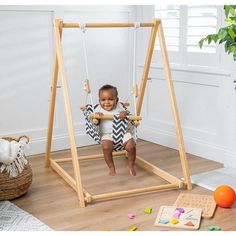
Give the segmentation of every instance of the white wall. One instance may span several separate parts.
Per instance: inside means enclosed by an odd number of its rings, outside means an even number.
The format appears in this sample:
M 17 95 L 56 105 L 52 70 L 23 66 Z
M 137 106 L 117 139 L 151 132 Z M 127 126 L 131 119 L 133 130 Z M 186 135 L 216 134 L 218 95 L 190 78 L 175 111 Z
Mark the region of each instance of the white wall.
M 177 103 L 187 152 L 232 166 L 236 167 L 236 91 L 234 87 L 233 81 L 236 77 L 235 68 L 235 62 L 233 62 L 232 56 L 226 56 L 222 47 L 219 57 L 219 64 L 217 67 L 209 66 L 208 61 L 205 61 L 205 68 L 186 66 L 184 67 L 171 65 L 172 76 L 174 84 L 177 99 Z M 140 128 L 139 137 L 157 143 L 170 147 L 177 148 L 176 137 L 172 117 L 163 67 L 157 57 L 154 58 L 149 76 L 151 79 L 148 84 L 144 104 L 142 125 Z M 142 74 L 144 53 L 147 42 L 148 32 L 144 32 L 139 38 L 139 48 L 144 48 L 143 53 L 140 49 L 137 61 L 138 65 L 137 71 L 138 75 Z M 149 6 L 143 6 L 138 8 L 137 17 L 143 21 L 148 21 L 152 19 L 153 8 Z
M 0 89 L 0 104 L 1 108 L 0 123 L 0 136 L 19 136 L 26 133 L 31 139 L 30 153 L 43 153 L 45 149 L 50 93 L 50 86 L 53 68 L 54 49 L 53 26 L 53 18 L 60 18 L 67 22 L 126 22 L 134 20 L 135 7 L 131 6 L 0 6 L 0 78 L 1 82 Z M 86 35 L 89 67 L 91 84 L 93 91 L 93 99 L 97 102 L 97 92 L 99 87 L 106 83 L 110 83 L 118 87 L 121 101 L 127 96 L 129 89 L 129 80 L 131 72 L 130 60 L 132 55 L 129 50 L 131 42 L 129 29 L 88 29 Z M 82 48 L 81 33 L 80 29 L 65 29 L 63 35 L 63 49 L 73 112 L 73 117 L 78 146 L 94 143 L 85 133 L 84 121 L 79 106 L 85 102 L 85 93 L 82 88 L 85 77 L 85 71 Z M 68 148 L 68 138 L 61 90 L 58 88 L 58 93 L 53 138 L 53 151 Z
M 69 22 L 102 22 L 125 22 L 134 20 L 137 14 L 137 21 L 151 21 L 153 16 L 150 6 L 137 6 L 111 6 L 0 6 L 0 81 L 0 104 L 1 108 L 0 123 L 0 135 L 9 135 L 18 136 L 26 133 L 31 139 L 31 153 L 39 153 L 44 152 L 46 139 L 51 77 L 52 76 L 54 47 L 52 24 L 54 18 L 60 18 Z M 189 69 L 171 66 L 184 138 L 187 152 L 224 163 L 225 165 L 236 166 L 236 92 L 233 88 L 233 81 L 236 77 L 235 63 L 230 57 L 226 57 L 223 48 L 220 55 L 220 68 L 205 68 L 205 70 Z M 129 92 L 130 88 L 127 84 L 131 76 L 132 47 L 132 34 L 126 30 L 117 29 L 110 31 L 102 29 L 98 30 L 89 30 L 87 36 L 89 67 L 95 100 L 98 87 L 107 82 L 112 83 L 119 88 L 121 100 L 125 98 Z M 142 112 L 143 120 L 139 130 L 139 137 L 160 144 L 176 148 L 175 133 L 165 83 L 165 77 L 161 66 L 156 65 L 155 57 L 150 72 L 151 79 L 148 84 Z M 84 77 L 84 65 L 82 53 L 80 30 L 66 30 L 63 36 L 63 42 L 65 61 L 71 93 L 71 100 L 73 108 L 73 116 L 77 139 L 79 147 L 93 142 L 84 133 L 84 127 L 83 118 L 79 109 L 79 105 L 84 102 L 85 95 L 81 88 Z M 60 89 L 58 89 L 58 100 L 55 120 L 53 150 L 68 148 L 66 126 L 63 103 Z M 143 54 L 146 48 L 148 29 L 138 33 L 137 62 L 137 76 L 139 77 L 143 68 Z

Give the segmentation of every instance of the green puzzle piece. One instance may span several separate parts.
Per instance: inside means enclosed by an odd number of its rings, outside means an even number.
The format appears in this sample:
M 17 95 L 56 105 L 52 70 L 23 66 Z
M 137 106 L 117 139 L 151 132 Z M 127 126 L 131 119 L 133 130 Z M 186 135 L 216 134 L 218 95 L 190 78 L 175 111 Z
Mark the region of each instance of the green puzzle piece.
M 217 231 L 221 230 L 221 227 L 219 226 L 210 226 L 207 228 L 211 231 Z

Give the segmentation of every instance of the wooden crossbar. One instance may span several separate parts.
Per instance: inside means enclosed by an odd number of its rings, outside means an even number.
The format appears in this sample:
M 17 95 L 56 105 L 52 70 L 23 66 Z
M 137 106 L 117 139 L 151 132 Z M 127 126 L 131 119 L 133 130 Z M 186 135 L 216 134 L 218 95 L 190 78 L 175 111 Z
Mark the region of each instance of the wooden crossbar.
M 139 156 L 136 156 L 136 164 L 150 172 L 153 173 L 157 175 L 163 179 L 171 183 L 176 184 L 181 188 L 182 186 L 183 188 L 183 181 L 182 181 L 174 176 L 163 170 L 157 167 L 145 160 Z
M 78 157 L 79 162 L 80 161 L 85 160 L 89 161 L 87 160 L 97 160 L 105 158 L 103 154 L 95 154 L 93 155 L 87 155 Z M 126 151 L 116 151 L 118 152 L 113 152 L 112 155 L 113 157 L 117 157 L 124 156 L 126 155 Z M 72 160 L 72 158 L 61 158 L 59 159 L 52 159 L 57 163 L 59 163 L 68 162 Z
M 122 191 L 115 192 L 109 193 L 100 194 L 96 195 L 92 195 L 92 200 L 97 201 L 108 200 L 120 198 L 126 197 L 135 196 L 147 193 L 151 193 L 163 191 L 168 190 L 178 189 L 179 188 L 178 184 L 174 184 L 170 183 L 172 184 L 167 184 L 156 186 L 147 187 L 134 189 Z
M 135 27 L 135 23 L 86 23 L 85 26 L 87 28 L 107 28 L 128 27 Z M 77 23 L 63 23 L 63 28 L 80 28 L 81 26 L 81 24 Z M 154 25 L 154 23 L 150 23 L 150 22 L 148 23 L 140 23 L 140 27 L 153 27 Z M 159 21 L 160 23 L 160 20 Z
M 151 27 L 151 32 L 141 80 L 138 90 L 136 89 L 139 94 L 136 105 L 137 109 L 137 116 L 129 117 L 136 122 L 142 119 L 140 115 L 146 87 L 149 72 L 151 63 L 157 34 L 160 44 L 160 50 L 162 55 L 164 68 L 167 80 L 167 84 L 174 121 L 181 164 L 184 177 L 184 181 L 182 181 L 138 156 L 136 160 L 137 165 L 155 174 L 169 182 L 168 184 L 123 191 L 93 195 L 92 195 L 85 190 L 82 184 L 80 169 L 80 161 L 85 160 L 94 160 L 103 158 L 103 155 L 100 154 L 84 156 L 78 156 L 72 117 L 72 111 L 68 87 L 65 67 L 63 59 L 63 55 L 61 41 L 63 28 L 79 28 L 83 25 L 76 23 L 64 23 L 62 20 L 56 19 L 54 23 L 54 30 L 56 50 L 54 60 L 54 68 L 51 85 L 51 94 L 48 124 L 47 142 L 45 158 L 45 167 L 52 167 L 77 193 L 79 201 L 81 207 L 85 207 L 85 203 L 88 203 L 92 201 L 103 200 L 132 196 L 147 193 L 180 188 L 187 186 L 189 190 L 192 188 L 185 150 L 183 138 L 174 90 L 169 63 L 163 30 L 161 20 L 156 18 L 153 22 L 141 22 L 139 27 Z M 66 119 L 69 137 L 71 153 L 71 158 L 67 158 L 52 160 L 51 157 L 51 152 L 52 136 L 56 98 L 56 91 L 58 80 L 58 72 L 60 72 L 61 82 L 61 86 L 64 100 Z M 136 23 L 89 23 L 85 24 L 85 28 L 102 28 L 125 27 L 136 27 Z M 67 162 L 72 161 L 74 175 L 74 179 L 62 168 L 60 167 L 59 163 Z M 112 156 L 121 156 L 127 154 L 124 152 L 118 152 Z M 87 92 L 89 92 L 89 88 L 87 88 Z M 97 119 L 102 117 L 94 117 Z M 105 115 L 103 118 L 107 118 Z

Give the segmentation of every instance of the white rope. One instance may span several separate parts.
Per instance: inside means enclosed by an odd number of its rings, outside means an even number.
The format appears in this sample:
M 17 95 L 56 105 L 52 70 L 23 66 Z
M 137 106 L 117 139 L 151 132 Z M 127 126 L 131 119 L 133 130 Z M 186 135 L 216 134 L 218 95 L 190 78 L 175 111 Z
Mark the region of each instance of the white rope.
M 136 101 L 137 99 L 136 94 L 137 96 L 136 91 L 137 93 L 136 88 L 136 62 L 135 64 L 136 60 L 136 46 L 137 30 L 140 26 L 140 22 L 134 22 L 134 28 L 133 45 L 133 66 L 132 75 L 133 91 L 133 96 L 134 112 L 136 116 L 137 114 L 137 110 Z M 135 125 L 134 127 L 134 131 L 133 133 L 135 141 L 137 138 L 137 129 Z
M 84 55 L 85 66 L 86 76 L 86 80 L 89 80 L 89 76 L 88 63 L 87 51 L 86 44 L 85 36 L 86 30 L 86 24 L 82 23 L 81 25 L 80 23 L 80 27 L 82 34 L 83 49 Z M 91 102 L 92 108 L 94 111 L 94 106 L 92 97 L 91 93 L 89 93 L 90 102 Z M 86 103 L 84 104 L 87 104 L 88 93 L 86 96 Z
M 94 113 L 94 105 L 92 97 L 92 95 L 93 94 L 89 93 L 91 103 L 93 111 Z
M 88 93 L 86 93 L 85 101 L 85 105 L 87 105 L 88 95 Z
M 136 44 L 137 30 L 140 26 L 140 22 L 134 22 L 134 39 L 133 43 L 134 47 L 133 54 L 133 77 L 132 75 L 133 89 L 137 90 L 136 89 L 136 62 L 135 64 L 136 60 Z M 136 97 L 136 93 L 133 94 L 133 99 L 134 107 L 135 115 L 137 114 Z
M 132 97 L 132 92 L 131 94 L 130 92 L 124 101 L 125 102 L 129 102 L 131 95 Z
M 85 65 L 86 75 L 86 79 L 89 79 L 88 65 L 87 52 L 85 38 L 86 29 L 86 25 L 84 24 L 80 24 L 80 28 L 82 32 L 82 36 L 83 48 L 84 55 Z

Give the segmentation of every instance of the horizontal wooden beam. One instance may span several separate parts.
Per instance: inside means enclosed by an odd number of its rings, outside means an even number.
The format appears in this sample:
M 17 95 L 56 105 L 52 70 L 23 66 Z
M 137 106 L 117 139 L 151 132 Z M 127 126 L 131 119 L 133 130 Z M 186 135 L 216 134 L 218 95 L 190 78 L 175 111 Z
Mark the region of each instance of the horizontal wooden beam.
M 152 193 L 167 190 L 177 189 L 179 188 L 178 184 L 166 184 L 164 185 L 154 186 L 141 188 L 130 190 L 115 192 L 100 194 L 96 195 L 92 195 L 92 201 L 98 201 L 114 199 L 133 196 L 149 193 Z
M 103 154 L 95 154 L 95 155 L 79 156 L 78 159 L 79 161 L 86 160 L 97 160 L 105 158 Z M 59 159 L 53 159 L 54 162 L 59 163 L 67 162 L 72 161 L 72 158 L 61 158 Z M 117 151 L 112 153 L 113 157 L 125 156 L 126 155 L 126 151 Z
M 176 177 L 163 170 L 148 162 L 139 156 L 136 156 L 136 164 L 145 169 L 157 175 L 163 179 L 169 182 L 170 183 L 176 184 L 180 187 L 183 187 L 183 181 L 182 181 Z
M 128 27 L 135 27 L 135 23 L 86 23 L 85 26 L 87 28 L 107 28 Z M 81 24 L 77 23 L 63 23 L 63 28 L 80 28 L 81 26 Z M 144 23 L 140 23 L 140 27 L 153 27 L 154 25 L 154 23 L 150 22 L 142 22 Z

